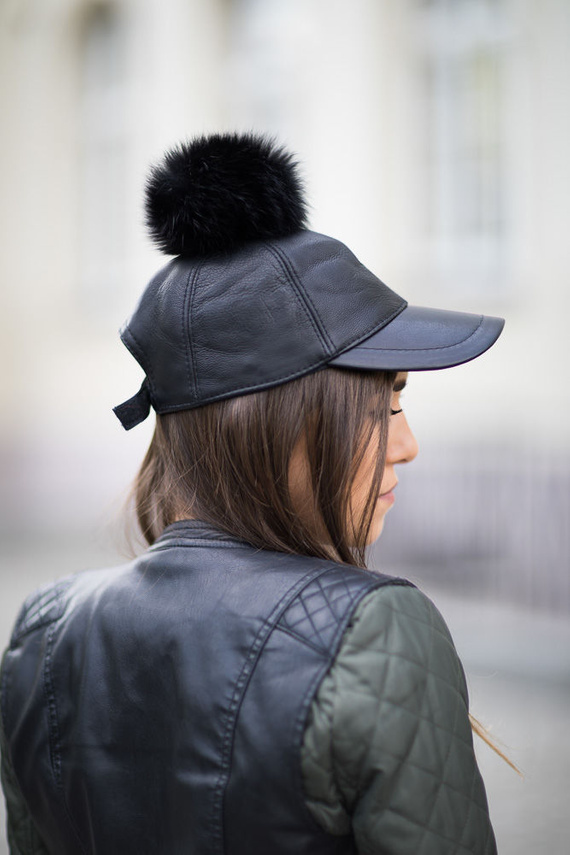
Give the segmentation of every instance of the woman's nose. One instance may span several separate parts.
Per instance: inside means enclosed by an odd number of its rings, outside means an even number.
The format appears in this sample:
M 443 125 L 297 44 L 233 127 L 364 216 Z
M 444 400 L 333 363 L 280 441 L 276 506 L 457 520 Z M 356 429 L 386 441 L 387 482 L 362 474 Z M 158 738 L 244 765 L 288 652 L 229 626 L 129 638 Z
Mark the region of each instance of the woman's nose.
M 403 412 L 391 417 L 388 438 L 386 462 L 392 464 L 404 463 L 412 461 L 417 456 L 418 450 L 418 444 L 414 435 L 410 428 L 404 413 Z

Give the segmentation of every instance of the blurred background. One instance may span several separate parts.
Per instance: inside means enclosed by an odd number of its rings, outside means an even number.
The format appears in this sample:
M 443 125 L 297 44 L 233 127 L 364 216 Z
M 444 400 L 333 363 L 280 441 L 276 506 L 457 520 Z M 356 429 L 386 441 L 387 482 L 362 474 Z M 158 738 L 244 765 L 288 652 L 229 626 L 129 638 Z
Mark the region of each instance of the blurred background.
M 506 330 L 494 349 L 473 363 L 452 370 L 412 375 L 403 401 L 422 450 L 416 462 L 402 474 L 396 504 L 372 559 L 376 567 L 410 577 L 432 596 L 449 623 L 467 671 L 473 710 L 524 773 L 523 781 L 483 745 L 478 748 L 501 854 L 566 853 L 570 822 L 567 806 L 570 763 L 570 289 L 570 3 L 566 0 L 43 0 L 3 0 L 0 4 L 0 170 L 1 266 L 0 357 L 1 567 L 0 640 L 4 646 L 21 599 L 37 584 L 73 570 L 124 560 L 127 550 L 122 512 L 128 488 L 152 432 L 151 421 L 126 434 L 110 409 L 136 392 L 143 376 L 116 334 L 148 279 L 164 261 L 145 238 L 141 195 L 147 168 L 171 144 L 198 133 L 222 130 L 268 131 L 297 152 L 303 165 L 314 229 L 339 237 L 392 288 L 415 303 L 505 316 Z

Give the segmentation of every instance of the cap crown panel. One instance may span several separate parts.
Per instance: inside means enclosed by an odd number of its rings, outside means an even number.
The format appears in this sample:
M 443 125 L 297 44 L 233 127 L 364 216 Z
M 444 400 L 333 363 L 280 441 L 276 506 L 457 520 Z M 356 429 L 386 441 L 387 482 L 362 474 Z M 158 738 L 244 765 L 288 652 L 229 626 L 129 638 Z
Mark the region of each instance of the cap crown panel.
M 298 376 L 326 361 L 328 353 L 311 313 L 283 264 L 276 258 L 268 247 L 256 245 L 248 251 L 242 251 L 230 266 L 222 260 L 208 262 L 202 267 L 197 281 L 191 313 L 191 338 L 197 370 L 199 395 L 201 399 L 219 396 L 224 392 L 244 390 L 272 384 L 275 380 Z
M 393 291 L 361 263 L 343 243 L 327 236 L 308 231 L 279 240 L 279 248 L 288 258 L 292 267 L 304 284 L 321 322 L 326 329 L 335 355 L 362 340 L 385 325 L 406 306 L 406 301 Z
M 121 336 L 147 374 L 153 406 L 161 413 L 192 407 L 234 395 L 269 387 L 303 375 L 324 366 L 345 349 L 352 346 L 387 324 L 407 303 L 367 270 L 342 243 L 314 232 L 300 231 L 294 235 L 267 243 L 254 241 L 235 254 L 197 259 L 175 259 L 152 279 Z

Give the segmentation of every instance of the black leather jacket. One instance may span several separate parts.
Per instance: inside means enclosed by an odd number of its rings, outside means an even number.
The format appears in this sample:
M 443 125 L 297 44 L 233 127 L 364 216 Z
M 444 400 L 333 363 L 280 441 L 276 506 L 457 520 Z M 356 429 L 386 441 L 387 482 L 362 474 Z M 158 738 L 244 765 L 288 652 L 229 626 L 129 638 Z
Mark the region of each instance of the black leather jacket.
M 130 565 L 109 570 L 84 572 L 43 589 L 28 599 L 16 624 L 2 670 L 2 716 L 5 734 L 5 786 L 18 789 L 37 836 L 35 847 L 13 842 L 12 852 L 162 855 L 226 853 L 230 855 L 322 855 L 357 852 L 350 826 L 327 834 L 308 807 L 300 759 L 311 703 L 337 654 L 353 613 L 372 592 L 410 583 L 325 561 L 258 550 L 196 521 L 172 524 L 148 551 Z M 492 832 L 489 846 L 460 818 L 475 842 L 456 849 L 436 843 L 425 852 L 493 852 Z M 413 851 L 403 847 L 368 851 Z

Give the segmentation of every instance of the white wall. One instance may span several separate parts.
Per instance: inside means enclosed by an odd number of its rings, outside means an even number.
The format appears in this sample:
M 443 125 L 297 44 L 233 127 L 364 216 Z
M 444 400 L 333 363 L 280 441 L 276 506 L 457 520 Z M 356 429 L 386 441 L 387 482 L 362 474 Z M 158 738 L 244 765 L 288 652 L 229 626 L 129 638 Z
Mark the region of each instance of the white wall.
M 530 0 L 452 4 L 394 0 L 262 2 L 258 0 L 117 0 L 112 4 L 120 31 L 120 68 L 108 87 L 91 91 L 86 81 L 86 30 L 91 4 L 77 0 L 29 0 L 3 4 L 0 13 L 0 107 L 4 129 L 0 139 L 3 310 L 0 317 L 2 420 L 0 453 L 7 473 L 2 504 L 5 526 L 16 530 L 24 519 L 37 527 L 88 526 L 130 479 L 149 436 L 150 424 L 125 435 L 110 410 L 137 389 L 141 372 L 119 343 L 116 332 L 148 278 L 162 261 L 145 238 L 141 202 L 146 167 L 165 147 L 183 136 L 231 127 L 272 132 L 298 152 L 306 175 L 313 227 L 344 239 L 388 284 L 414 302 L 506 315 L 506 332 L 491 352 L 472 364 L 448 371 L 413 376 L 405 403 L 424 449 L 467 448 L 507 449 L 528 469 L 539 456 L 552 468 L 567 458 L 570 417 L 569 350 L 565 334 L 570 298 L 566 281 L 570 251 L 566 233 L 570 202 L 569 171 L 570 121 L 566 95 L 570 73 L 570 6 L 563 0 Z M 500 105 L 501 179 L 504 195 L 504 223 L 488 259 L 489 241 L 452 237 L 453 222 L 438 232 L 425 213 L 453 189 L 445 163 L 434 187 L 427 164 L 433 142 L 426 126 L 426 51 L 476 40 L 499 47 L 501 84 L 486 93 Z M 110 138 L 121 170 L 100 195 L 87 166 Z M 113 262 L 97 248 L 121 230 Z M 467 26 L 448 12 L 462 6 L 472 18 Z M 456 123 L 452 113 L 439 136 L 446 142 Z

